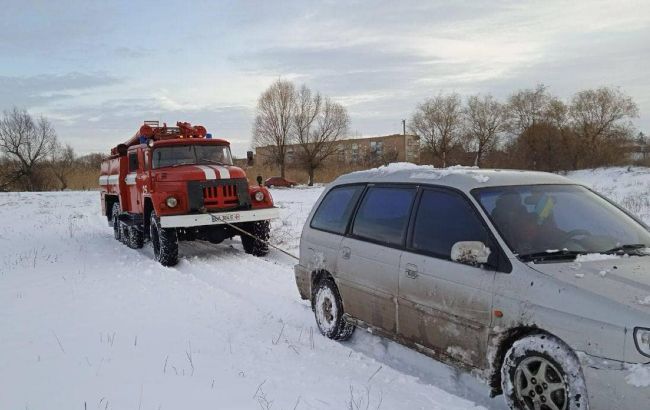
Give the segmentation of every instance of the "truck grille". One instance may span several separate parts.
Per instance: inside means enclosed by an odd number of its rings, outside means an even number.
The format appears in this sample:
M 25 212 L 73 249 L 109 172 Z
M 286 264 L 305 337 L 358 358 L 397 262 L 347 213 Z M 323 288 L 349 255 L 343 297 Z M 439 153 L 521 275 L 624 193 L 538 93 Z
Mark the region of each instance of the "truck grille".
M 191 212 L 204 212 L 207 210 L 213 212 L 237 209 L 249 209 L 251 205 L 251 201 L 248 189 L 248 181 L 244 178 L 238 178 L 234 179 L 225 179 L 202 181 L 187 181 L 187 188 L 189 204 L 189 208 Z
M 216 186 L 203 187 L 203 197 L 205 208 L 215 208 L 236 207 L 239 202 L 237 191 L 237 185 L 234 183 L 230 184 L 224 184 Z

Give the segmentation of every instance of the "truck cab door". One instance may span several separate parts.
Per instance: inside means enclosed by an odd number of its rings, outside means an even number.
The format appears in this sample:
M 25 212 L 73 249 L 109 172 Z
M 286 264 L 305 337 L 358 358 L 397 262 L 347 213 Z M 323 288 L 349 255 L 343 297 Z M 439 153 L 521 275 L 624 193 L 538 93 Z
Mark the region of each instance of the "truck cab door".
M 138 198 L 137 200 L 138 210 L 139 214 L 144 212 L 144 203 L 145 197 L 149 195 L 150 183 L 150 153 L 148 149 L 143 149 L 138 151 L 138 160 L 139 164 L 136 179 L 137 193 Z

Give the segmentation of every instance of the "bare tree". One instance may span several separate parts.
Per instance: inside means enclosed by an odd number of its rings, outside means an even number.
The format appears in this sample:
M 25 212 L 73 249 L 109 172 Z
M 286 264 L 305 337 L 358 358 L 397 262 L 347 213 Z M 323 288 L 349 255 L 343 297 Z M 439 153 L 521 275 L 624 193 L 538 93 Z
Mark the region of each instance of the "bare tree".
M 544 121 L 551 98 L 546 88 L 543 84 L 539 84 L 533 89 L 527 89 L 518 91 L 510 96 L 508 100 L 508 106 L 510 113 L 510 129 L 515 135 L 520 135 L 529 128 Z
M 457 93 L 445 95 L 439 95 L 433 98 L 429 99 L 418 105 L 415 112 L 410 119 L 409 127 L 411 131 L 421 136 L 426 148 L 430 150 L 433 154 L 441 160 L 443 168 L 447 166 L 447 155 L 457 142 L 458 143 L 462 134 L 463 122 L 461 98 Z
M 37 166 L 49 156 L 56 144 L 56 134 L 51 124 L 46 118 L 42 117 L 35 121 L 26 110 L 15 108 L 10 111 L 5 111 L 0 119 L 0 153 L 4 155 L 11 161 L 15 161 L 16 167 L 12 177 L 15 182 L 25 181 L 22 188 L 31 191 L 41 187 L 40 175 L 41 173 Z
M 338 152 L 337 143 L 347 135 L 350 120 L 346 110 L 343 106 L 326 98 L 321 97 L 319 93 L 312 96 L 311 91 L 303 85 L 297 95 L 297 108 L 294 117 L 294 127 L 297 141 L 300 147 L 299 160 L 308 175 L 309 180 L 308 185 L 313 185 L 315 171 L 322 166 L 326 159 Z
M 292 128 L 293 117 L 296 107 L 296 93 L 293 83 L 279 79 L 275 82 L 266 90 L 262 94 L 258 100 L 256 116 L 254 121 L 253 132 L 253 145 L 256 147 L 269 146 L 271 154 L 270 160 L 279 167 L 281 176 L 285 177 L 286 146 L 290 143 Z
M 510 117 L 509 128 L 514 137 L 518 137 L 526 133 L 527 135 L 526 141 L 531 155 L 531 161 L 532 169 L 536 169 L 539 155 L 538 132 L 540 127 L 537 126 L 546 122 L 549 104 L 552 98 L 543 84 L 539 84 L 533 89 L 527 89 L 518 91 L 509 97 L 508 104 L 508 108 Z
M 63 146 L 58 143 L 56 143 L 54 148 L 50 154 L 50 167 L 54 176 L 58 181 L 60 185 L 60 189 L 64 190 L 68 188 L 68 180 L 72 171 L 73 171 L 76 165 L 76 157 L 73 148 L 67 144 Z
M 475 165 L 480 166 L 485 153 L 495 148 L 499 141 L 499 137 L 505 130 L 507 125 L 508 115 L 506 107 L 490 95 L 483 96 L 475 95 L 468 98 L 467 105 L 464 111 L 466 122 L 466 135 L 470 143 L 476 150 Z
M 569 109 L 569 115 L 572 127 L 583 152 L 588 152 L 591 160 L 586 160 L 584 164 L 576 164 L 576 166 L 583 165 L 595 165 L 594 161 L 600 161 L 599 156 L 607 155 L 604 151 L 607 144 L 619 140 L 633 137 L 633 128 L 629 120 L 638 116 L 639 110 L 635 102 L 628 96 L 618 89 L 603 87 L 593 90 L 586 90 L 578 92 L 572 99 Z

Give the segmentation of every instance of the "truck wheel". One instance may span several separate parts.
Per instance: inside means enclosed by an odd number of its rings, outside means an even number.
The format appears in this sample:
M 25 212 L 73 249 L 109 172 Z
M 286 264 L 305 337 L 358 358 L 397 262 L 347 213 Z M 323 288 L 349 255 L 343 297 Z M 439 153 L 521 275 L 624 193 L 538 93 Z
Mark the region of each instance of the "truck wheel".
M 258 221 L 247 224 L 242 228 L 257 238 L 260 238 L 262 241 L 255 239 L 248 235 L 242 234 L 240 235 L 243 247 L 246 253 L 256 256 L 264 256 L 268 254 L 269 248 L 266 242 L 269 240 L 270 234 L 270 221 Z
M 118 221 L 119 225 L 120 235 L 120 242 L 128 246 L 129 242 L 129 232 L 128 227 L 127 225 L 123 223 Z
M 144 243 L 144 236 L 142 231 L 138 229 L 134 226 L 130 226 L 128 229 L 128 246 L 133 249 L 139 249 L 143 247 Z
M 573 410 L 589 408 L 587 391 L 583 374 L 578 358 L 568 346 L 560 340 L 552 336 L 544 334 L 540 334 L 525 337 L 515 342 L 508 351 L 501 369 L 502 385 L 505 400 L 511 409 L 531 410 L 544 409 Z
M 121 211 L 120 212 L 120 207 L 119 203 L 114 203 L 112 209 L 112 221 L 114 233 L 114 236 L 116 240 L 121 241 L 121 225 L 118 218 Z
M 355 326 L 345 321 L 343 317 L 343 306 L 338 289 L 331 278 L 324 278 L 318 284 L 312 299 L 312 305 L 319 330 L 325 336 L 334 340 L 345 340 L 349 339 L 355 330 Z
M 161 228 L 157 217 L 152 212 L 150 223 L 150 237 L 154 253 L 154 259 L 164 266 L 175 266 L 178 262 L 178 238 L 176 229 L 172 228 Z

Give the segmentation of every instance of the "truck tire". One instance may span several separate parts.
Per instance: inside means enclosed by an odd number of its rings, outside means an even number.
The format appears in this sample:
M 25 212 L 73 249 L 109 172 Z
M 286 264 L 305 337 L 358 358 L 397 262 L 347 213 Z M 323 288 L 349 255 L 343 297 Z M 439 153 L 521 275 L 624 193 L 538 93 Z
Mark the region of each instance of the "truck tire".
M 264 256 L 268 254 L 269 250 L 267 243 L 270 236 L 270 221 L 257 221 L 245 225 L 242 228 L 257 238 L 263 239 L 262 241 L 255 239 L 248 235 L 242 234 L 240 235 L 244 251 L 255 256 Z
M 126 229 L 128 229 L 128 246 L 133 249 L 139 249 L 143 247 L 144 243 L 144 236 L 142 231 L 135 226 L 130 226 Z
M 121 212 L 119 203 L 114 203 L 112 209 L 112 221 L 114 233 L 114 236 L 116 240 L 121 241 L 121 226 L 120 222 L 118 218 L 120 213 Z
M 120 242 L 128 246 L 129 244 L 129 232 L 128 227 L 125 223 L 121 222 L 119 222 L 120 228 L 119 227 L 120 233 Z
M 150 223 L 150 237 L 154 253 L 154 259 L 164 266 L 175 266 L 178 262 L 178 238 L 176 229 L 172 228 L 161 228 L 158 219 L 154 213 L 152 213 Z
M 589 406 L 586 386 L 580 362 L 573 351 L 563 342 L 558 338 L 545 334 L 538 334 L 525 337 L 515 342 L 506 354 L 501 370 L 502 386 L 504 397 L 508 406 L 512 409 L 530 410 L 539 409 L 588 410 Z
M 318 328 L 323 335 L 331 339 L 343 341 L 349 339 L 355 330 L 355 326 L 345 321 L 344 317 L 343 304 L 337 286 L 331 278 L 327 277 L 320 280 L 313 294 L 312 301 L 312 306 L 315 316 Z

